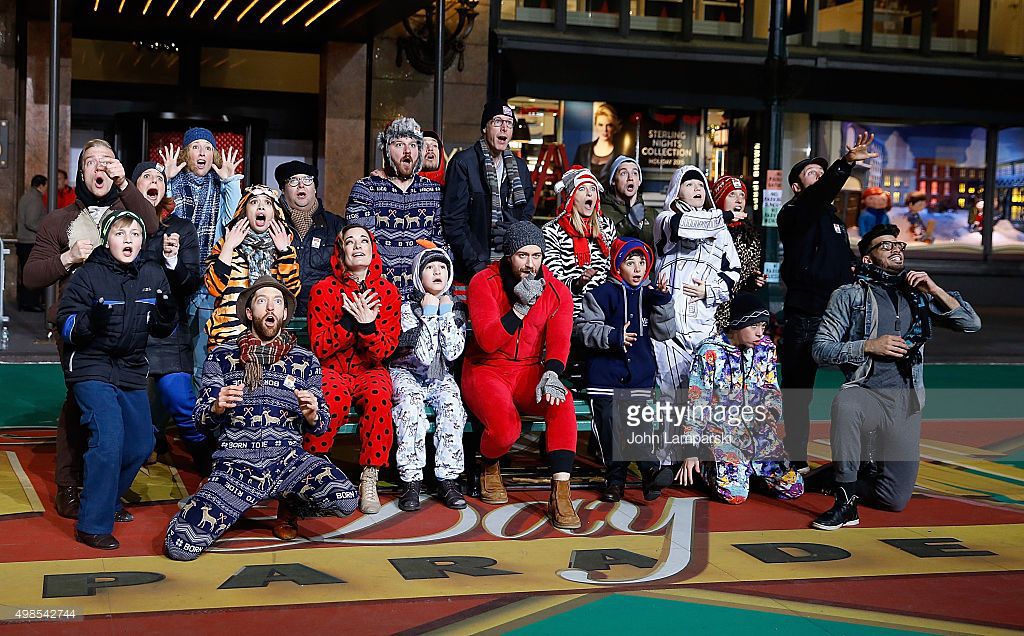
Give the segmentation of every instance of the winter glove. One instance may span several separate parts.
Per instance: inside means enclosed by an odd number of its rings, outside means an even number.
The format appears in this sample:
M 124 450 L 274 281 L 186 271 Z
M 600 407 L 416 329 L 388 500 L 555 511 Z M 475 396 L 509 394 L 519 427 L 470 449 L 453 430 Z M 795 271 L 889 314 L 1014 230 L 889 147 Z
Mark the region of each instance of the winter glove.
M 549 370 L 544 372 L 536 388 L 535 395 L 537 403 L 540 403 L 544 396 L 560 401 L 565 399 L 568 392 L 554 371 Z
M 527 277 L 520 280 L 515 286 L 513 290 L 518 300 L 514 305 L 516 312 L 520 314 L 525 315 L 534 304 L 543 292 L 546 281 L 542 278 Z
M 88 318 L 88 331 L 95 337 L 102 335 L 106 330 L 109 325 L 113 310 L 111 306 L 106 305 L 103 298 L 99 298 L 93 305 L 89 311 Z
M 645 207 L 643 203 L 638 202 L 631 206 L 627 214 L 629 222 L 637 229 L 642 228 L 645 220 Z
M 177 322 L 178 314 L 178 307 L 174 297 L 167 292 L 158 289 L 156 293 L 156 311 L 158 320 L 162 324 L 173 324 Z

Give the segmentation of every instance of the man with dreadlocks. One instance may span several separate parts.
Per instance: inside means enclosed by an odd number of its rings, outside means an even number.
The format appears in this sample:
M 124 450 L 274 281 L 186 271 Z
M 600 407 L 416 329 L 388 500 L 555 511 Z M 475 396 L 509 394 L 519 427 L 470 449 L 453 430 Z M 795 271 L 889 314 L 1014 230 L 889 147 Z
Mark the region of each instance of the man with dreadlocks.
M 408 299 L 414 290 L 413 257 L 422 250 L 417 240 L 427 240 L 443 248 L 440 213 L 441 203 L 441 185 L 419 174 L 423 161 L 423 133 L 418 123 L 413 118 L 399 117 L 391 122 L 385 130 L 377 136 L 378 147 L 385 157 L 386 177 L 374 174 L 359 180 L 353 186 L 346 208 L 346 222 L 364 226 L 373 232 L 383 264 L 385 278 L 399 289 L 403 299 Z
M 220 441 L 211 476 L 170 522 L 165 541 L 167 555 L 174 560 L 194 560 L 254 505 L 265 499 L 283 496 L 301 516 L 348 515 L 356 509 L 356 490 L 344 473 L 325 458 L 306 452 L 302 447 L 303 433 L 320 434 L 327 430 L 331 416 L 323 396 L 321 366 L 312 352 L 295 344 L 295 336 L 284 329 L 297 304 L 292 291 L 271 276 L 262 276 L 240 294 L 236 308 L 238 319 L 246 329 L 237 340 L 214 348 L 206 360 L 194 416 L 197 426 L 216 434 Z
M 981 328 L 981 319 L 958 292 L 946 292 L 923 271 L 904 271 L 905 243 L 898 241 L 899 229 L 894 225 L 876 225 L 857 243 L 862 258 L 856 282 L 839 287 L 831 296 L 811 349 L 816 364 L 841 367 L 847 379 L 832 405 L 830 440 L 833 460 L 835 505 L 812 522 L 816 529 L 831 530 L 858 524 L 857 501 L 859 496 L 884 509 L 900 512 L 907 505 L 915 485 L 919 462 L 921 411 L 924 405 L 923 346 L 930 339 L 932 322 L 960 332 L 975 332 Z M 876 457 L 861 470 L 861 457 Z

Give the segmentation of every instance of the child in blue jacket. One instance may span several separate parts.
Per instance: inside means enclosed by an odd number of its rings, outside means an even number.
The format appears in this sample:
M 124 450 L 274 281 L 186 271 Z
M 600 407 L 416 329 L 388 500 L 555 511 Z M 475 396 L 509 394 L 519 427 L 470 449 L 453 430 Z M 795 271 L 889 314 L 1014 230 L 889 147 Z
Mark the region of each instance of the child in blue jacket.
M 117 549 L 119 544 L 112 534 L 114 521 L 130 522 L 133 515 L 121 509 L 119 498 L 129 487 L 154 446 L 154 432 L 147 393 L 149 366 L 145 353 L 149 335 L 168 337 L 177 322 L 177 304 L 167 292 L 169 286 L 162 264 L 139 257 L 146 237 L 143 219 L 133 211 L 113 211 L 101 220 L 100 233 L 103 244 L 72 275 L 61 297 L 57 320 L 64 342 L 62 363 L 66 382 L 81 410 L 83 426 L 91 436 L 84 457 L 84 475 L 80 509 L 75 535 L 77 540 L 96 549 Z
M 676 332 L 674 307 L 666 275 L 655 286 L 650 284 L 650 273 L 654 263 L 653 253 L 649 246 L 634 237 L 614 240 L 611 251 L 611 277 L 584 296 L 581 311 L 575 322 L 574 335 L 590 350 L 584 367 L 587 392 L 592 400 L 593 419 L 606 469 L 603 501 L 615 502 L 621 499 L 629 462 L 613 458 L 615 397 L 643 400 L 652 396 L 655 384 L 656 366 L 653 341 L 668 341 Z M 671 468 L 661 470 L 657 463 L 641 462 L 645 499 L 654 501 L 660 493 L 657 483 L 667 486 L 671 479 Z M 664 471 L 669 479 L 658 481 L 655 476 Z

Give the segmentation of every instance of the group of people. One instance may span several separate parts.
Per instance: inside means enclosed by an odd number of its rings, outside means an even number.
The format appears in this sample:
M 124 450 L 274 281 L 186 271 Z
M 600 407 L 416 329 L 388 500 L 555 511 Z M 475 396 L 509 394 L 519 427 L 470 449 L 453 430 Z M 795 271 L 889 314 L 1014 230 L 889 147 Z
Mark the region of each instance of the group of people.
M 77 519 L 76 539 L 98 549 L 115 549 L 114 524 L 133 520 L 119 501 L 157 442 L 147 391 L 158 397 L 204 479 L 167 526 L 166 552 L 173 559 L 194 560 L 254 504 L 279 499 L 275 536 L 292 540 L 303 517 L 380 512 L 377 480 L 394 452 L 402 490 L 397 506 L 408 512 L 421 507 L 431 408 L 437 498 L 451 509 L 467 507 L 458 483 L 466 463 L 462 438 L 469 413 L 481 424 L 481 501 L 492 505 L 508 502 L 500 465 L 522 432 L 522 415 L 542 417 L 551 478 L 548 518 L 559 529 L 581 527 L 569 492 L 578 434 L 572 383 L 591 399 L 597 449 L 605 467 L 604 502 L 621 500 L 631 459 L 638 459 L 644 498 L 651 502 L 672 482 L 704 482 L 715 498 L 741 504 L 755 481 L 783 499 L 801 496 L 806 465 L 807 404 L 785 398 L 779 387 L 775 343 L 765 334 L 771 313 L 754 292 L 764 284 L 759 236 L 746 212 L 746 184 L 730 175 L 709 184 L 700 168 L 685 165 L 674 173 L 663 210 L 652 215 L 642 202 L 640 164 L 625 155 L 609 160 L 605 179 L 579 165 L 567 170 L 555 190 L 564 194 L 557 217 L 542 227 L 533 224 L 533 185 L 527 164 L 507 147 L 517 119 L 508 103 L 486 104 L 478 142 L 446 159 L 441 139 L 406 116 L 393 120 L 377 139 L 385 166 L 354 184 L 343 217 L 323 209 L 316 166 L 294 160 L 276 168 L 277 189 L 257 184 L 241 189 L 238 152 L 218 148 L 215 136 L 203 127 L 186 130 L 181 148 L 161 148 L 161 163 L 142 162 L 129 177 L 107 141 L 90 140 L 80 155 L 74 202 L 42 218 L 22 276 L 27 289 L 59 284 L 60 304 L 50 309 L 69 393 L 61 414 L 57 440 L 57 512 Z M 874 495 L 896 510 L 910 497 L 918 457 L 881 462 L 862 478 L 861 442 L 909 453 L 920 425 L 922 348 L 934 320 L 968 331 L 981 327 L 978 317 L 960 295 L 946 293 L 921 271 L 902 276 L 902 247 L 888 225 L 876 226 L 862 238 L 858 264 L 831 202 L 854 162 L 870 156 L 866 137 L 831 167 L 819 158 L 798 163 L 789 177 L 795 196 L 780 213 L 787 301 L 782 363 L 783 386 L 812 386 L 816 363 L 840 365 L 850 377 L 833 406 L 836 505 L 814 523 L 828 529 L 855 523 L 857 496 Z M 688 407 L 680 442 L 654 447 L 640 460 L 622 449 L 621 396 L 634 400 L 667 399 Z M 328 457 L 353 406 L 358 413 L 360 477 L 355 485 Z M 286 327 L 295 316 L 306 317 L 311 347 L 304 349 Z M 755 422 L 732 410 L 756 406 L 766 415 Z M 894 387 L 906 395 L 876 397 Z M 730 407 L 726 419 L 710 406 Z

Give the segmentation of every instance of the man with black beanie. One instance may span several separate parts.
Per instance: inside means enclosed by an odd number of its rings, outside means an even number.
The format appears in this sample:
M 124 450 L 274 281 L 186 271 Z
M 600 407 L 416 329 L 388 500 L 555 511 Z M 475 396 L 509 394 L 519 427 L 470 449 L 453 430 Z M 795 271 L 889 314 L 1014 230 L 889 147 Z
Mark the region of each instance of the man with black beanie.
M 577 426 L 573 396 L 558 377 L 565 369 L 573 323 L 573 299 L 567 286 L 555 278 L 543 263 L 544 239 L 540 229 L 528 220 L 509 224 L 503 243 L 504 256 L 473 277 L 468 288 L 468 306 L 475 339 L 467 345 L 462 378 L 463 400 L 485 428 L 479 448 L 485 465 L 481 480 L 481 501 L 495 505 L 506 503 L 508 499 L 501 477 L 499 461 L 512 447 L 521 434 L 521 414 L 542 416 L 546 424 L 547 455 L 551 463 L 552 477 L 548 514 L 556 528 L 580 528 L 581 523 L 572 506 L 569 483 L 577 442 Z
M 275 176 L 282 194 L 280 199 L 288 222 L 292 228 L 292 246 L 296 249 L 302 286 L 297 301 L 295 316 L 306 318 L 309 294 L 314 284 L 323 279 L 331 273 L 330 261 L 335 239 L 343 226 L 343 218 L 324 209 L 322 201 L 317 195 L 318 183 L 318 171 L 315 165 L 293 160 L 283 163 L 276 168 Z
M 830 299 L 813 343 L 813 358 L 818 364 L 842 368 L 846 380 L 832 404 L 830 438 L 834 477 L 835 504 L 812 523 L 813 528 L 831 530 L 859 524 L 857 501 L 860 497 L 885 510 L 900 511 L 908 504 L 916 481 L 920 455 L 921 412 L 925 399 L 923 380 L 923 346 L 930 338 L 933 323 L 956 331 L 973 333 L 981 328 L 981 319 L 958 292 L 946 292 L 923 271 L 904 271 L 905 243 L 898 240 L 899 230 L 895 225 L 877 225 L 862 238 L 858 245 L 861 256 L 856 282 L 838 288 Z
M 513 109 L 504 101 L 491 101 L 485 106 L 481 119 L 482 137 L 476 144 L 460 151 L 453 156 L 446 169 L 442 221 L 445 235 L 454 256 L 457 280 L 464 282 L 502 256 L 504 235 L 508 226 L 515 221 L 531 220 L 535 210 L 533 186 L 528 166 L 523 159 L 513 154 L 508 145 L 511 140 L 516 121 Z
M 807 472 L 807 446 L 809 431 L 809 406 L 817 369 L 811 354 L 811 345 L 830 295 L 838 287 L 852 281 L 855 262 L 844 221 L 837 213 L 833 202 L 848 179 L 856 162 L 879 156 L 868 150 L 875 137 L 864 132 L 852 147 L 848 147 L 845 155 L 829 166 L 823 157 L 806 158 L 794 165 L 789 174 L 789 183 L 795 196 L 780 209 L 777 221 L 784 254 L 779 274 L 786 288 L 784 307 L 785 323 L 780 357 L 785 414 L 785 448 L 792 463 L 802 474 Z

